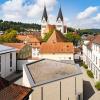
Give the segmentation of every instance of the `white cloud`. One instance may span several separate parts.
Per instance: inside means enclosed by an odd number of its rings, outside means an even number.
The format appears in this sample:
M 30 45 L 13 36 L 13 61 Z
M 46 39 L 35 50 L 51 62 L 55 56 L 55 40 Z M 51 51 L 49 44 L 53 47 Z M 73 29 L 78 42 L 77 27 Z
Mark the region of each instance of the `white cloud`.
M 0 18 L 4 19 L 3 20 L 15 21 L 19 22 L 18 21 L 31 23 L 35 22 L 33 23 L 39 23 L 40 25 L 41 18 L 43 11 L 44 1 L 45 1 L 45 5 L 46 3 L 49 18 L 49 22 L 52 24 L 55 24 L 56 23 L 56 19 L 57 15 L 52 15 L 51 10 L 52 12 L 54 8 L 57 3 L 57 0 L 8 0 L 7 1 L 0 5 Z M 70 26 L 78 28 L 80 27 L 81 28 L 92 28 L 97 27 L 95 28 L 100 28 L 100 11 L 95 17 L 91 17 L 91 15 L 97 11 L 99 7 L 88 7 L 88 8 L 84 10 L 85 11 L 79 13 L 77 16 L 77 18 L 75 17 L 74 16 L 72 20 L 68 18 L 65 16 L 64 15 L 65 24 L 68 26 Z
M 36 19 L 41 17 L 42 15 L 44 3 L 44 0 L 34 0 L 34 2 L 30 2 L 31 0 L 30 1 L 26 0 L 9 0 L 7 1 L 1 5 L 1 12 L 3 13 L 2 18 L 5 20 L 20 21 L 29 22 L 33 22 L 33 18 L 36 23 L 35 19 L 36 17 Z M 45 4 L 46 4 L 48 12 L 49 11 L 51 11 L 55 5 L 57 1 L 58 0 L 46 0 Z
M 89 7 L 82 12 L 81 12 L 77 15 L 77 19 L 84 19 L 88 18 L 94 13 L 98 10 L 98 7 L 91 7 L 93 6 Z
M 98 13 L 96 17 L 93 18 L 94 20 L 100 23 L 100 13 Z

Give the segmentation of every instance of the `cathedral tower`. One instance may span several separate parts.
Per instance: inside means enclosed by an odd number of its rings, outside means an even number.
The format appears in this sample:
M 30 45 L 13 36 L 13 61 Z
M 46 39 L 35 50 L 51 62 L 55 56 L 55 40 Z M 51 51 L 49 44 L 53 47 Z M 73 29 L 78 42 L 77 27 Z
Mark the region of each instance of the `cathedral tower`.
M 60 7 L 56 21 L 56 29 L 60 31 L 64 34 L 64 20 L 62 12 L 61 7 Z
M 46 6 L 44 6 L 44 9 L 41 22 L 41 35 L 43 39 L 45 31 L 47 24 L 48 26 L 48 17 L 47 13 Z

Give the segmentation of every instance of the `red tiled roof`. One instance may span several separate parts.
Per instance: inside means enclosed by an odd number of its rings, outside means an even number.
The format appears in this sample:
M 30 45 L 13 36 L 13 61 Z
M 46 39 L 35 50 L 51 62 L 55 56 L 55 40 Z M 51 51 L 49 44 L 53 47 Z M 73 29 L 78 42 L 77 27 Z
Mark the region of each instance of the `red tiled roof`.
M 90 50 L 92 47 L 92 41 L 90 41 L 87 46 Z
M 60 42 L 66 42 L 67 40 L 64 36 L 60 31 L 54 30 L 54 31 L 50 37 L 47 42 L 49 43 Z
M 25 87 L 24 86 L 16 85 L 16 84 L 6 85 L 7 83 L 5 84 L 5 80 L 1 78 L 0 78 L 0 83 L 4 83 L 4 85 L 2 85 L 0 84 L 0 87 L 4 86 L 4 88 L 1 88 L 1 90 L 0 90 L 0 100 L 1 100 L 2 97 L 2 100 L 22 100 L 32 92 L 32 89 Z M 5 85 L 5 86 L 4 86 Z
M 92 47 L 92 43 L 100 44 L 100 35 L 93 36 L 91 35 L 89 36 L 88 36 L 87 40 L 89 40 L 89 42 L 87 46 L 90 50 Z
M 96 35 L 93 41 L 93 43 L 100 44 L 100 35 Z
M 27 41 L 28 43 L 32 43 L 39 42 L 40 44 L 41 40 L 37 37 L 32 35 L 17 35 L 17 39 L 21 41 Z
M 47 27 L 51 30 L 57 29 L 56 28 L 56 26 L 54 25 L 48 24 Z
M 27 44 L 22 43 L 4 43 L 3 45 L 9 46 L 20 50 Z
M 32 43 L 32 48 L 40 48 L 41 44 L 39 43 Z
M 40 52 L 43 53 L 74 53 L 74 48 L 73 43 L 69 42 L 60 42 L 58 43 L 42 43 L 40 48 Z
M 88 37 L 87 35 L 87 40 L 92 41 L 93 41 L 94 37 L 93 35 L 89 35 Z

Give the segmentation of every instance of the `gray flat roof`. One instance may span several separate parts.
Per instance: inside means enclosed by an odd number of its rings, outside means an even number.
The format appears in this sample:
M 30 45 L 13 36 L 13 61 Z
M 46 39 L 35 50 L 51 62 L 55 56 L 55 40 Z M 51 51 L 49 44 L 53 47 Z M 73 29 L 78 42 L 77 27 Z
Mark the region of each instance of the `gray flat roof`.
M 75 66 L 75 64 L 69 64 L 53 60 L 44 59 L 36 62 L 26 64 L 27 67 L 30 73 L 32 78 L 35 83 L 35 85 L 39 85 L 46 84 L 46 83 L 58 80 L 69 77 L 74 76 L 80 74 L 82 74 L 81 70 L 79 66 Z
M 0 44 L 0 54 L 13 51 L 16 51 L 16 49 L 11 47 L 5 46 Z

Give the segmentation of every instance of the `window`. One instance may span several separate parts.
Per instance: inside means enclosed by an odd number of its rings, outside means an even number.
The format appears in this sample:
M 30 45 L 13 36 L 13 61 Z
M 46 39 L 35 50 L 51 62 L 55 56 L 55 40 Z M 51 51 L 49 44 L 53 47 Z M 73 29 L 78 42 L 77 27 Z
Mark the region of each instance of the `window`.
M 98 77 L 98 73 L 96 69 L 96 80 Z
M 96 65 L 97 63 L 97 56 L 96 58 Z
M 68 58 L 71 60 L 71 57 Z
M 12 69 L 10 69 L 10 72 L 12 72 Z
M 78 100 L 81 100 L 81 94 L 78 95 Z
M 1 55 L 0 57 L 0 73 L 1 71 Z
M 12 67 L 12 53 L 10 53 L 10 67 Z

